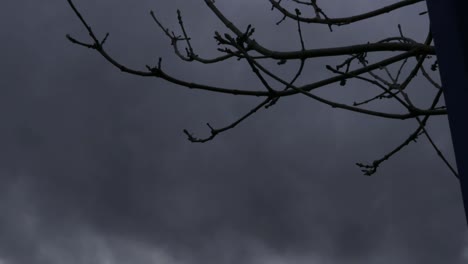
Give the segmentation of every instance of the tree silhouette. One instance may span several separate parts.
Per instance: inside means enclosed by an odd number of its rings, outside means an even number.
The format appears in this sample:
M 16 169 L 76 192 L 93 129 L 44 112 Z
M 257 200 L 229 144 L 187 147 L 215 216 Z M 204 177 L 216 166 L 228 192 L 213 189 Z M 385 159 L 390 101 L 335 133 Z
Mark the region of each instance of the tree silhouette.
M 331 32 L 334 28 L 373 18 L 423 1 L 425 0 L 405 0 L 368 12 L 348 17 L 334 18 L 328 16 L 320 7 L 316 0 L 290 0 L 297 8 L 291 11 L 283 5 L 281 0 L 269 0 L 271 9 L 281 13 L 282 19 L 275 24 L 278 25 L 288 19 L 295 21 L 300 49 L 292 51 L 272 50 L 254 40 L 255 27 L 249 24 L 245 30 L 240 29 L 218 9 L 214 0 L 203 0 L 207 6 L 223 24 L 229 33 L 214 32 L 214 37 L 218 45 L 218 56 L 211 58 L 204 58 L 198 55 L 191 43 L 191 38 L 187 32 L 180 10 L 176 11 L 181 33 L 177 34 L 164 26 L 152 10 L 150 14 L 155 23 L 170 40 L 175 54 L 184 61 L 212 64 L 230 60 L 243 60 L 264 86 L 258 90 L 231 89 L 220 86 L 213 86 L 181 79 L 174 77 L 163 69 L 161 57 L 155 66 L 146 65 L 146 70 L 133 69 L 117 61 L 105 50 L 104 45 L 109 36 L 108 32 L 101 40 L 95 33 L 71 0 L 66 0 L 90 36 L 91 42 L 80 41 L 70 35 L 66 36 L 72 43 L 95 50 L 110 63 L 123 72 L 140 76 L 153 76 L 187 88 L 234 95 L 257 97 L 261 98 L 259 103 L 236 120 L 223 127 L 214 127 L 207 122 L 210 133 L 208 137 L 198 138 L 185 129 L 183 131 L 191 142 L 203 143 L 212 140 L 222 133 L 235 127 L 261 109 L 266 109 L 276 104 L 281 98 L 294 95 L 303 95 L 311 99 L 335 108 L 339 108 L 358 113 L 390 119 L 414 119 L 417 123 L 417 128 L 401 143 L 382 157 L 368 164 L 356 163 L 365 175 L 375 174 L 379 166 L 410 143 L 415 142 L 422 134 L 426 137 L 439 156 L 458 179 L 458 175 L 433 141 L 425 127 L 429 117 L 448 114 L 444 106 L 438 106 L 444 88 L 430 76 L 425 67 L 429 62 L 431 71 L 438 71 L 437 59 L 432 63 L 427 60 L 435 55 L 435 47 L 431 46 L 432 36 L 429 27 L 426 39 L 422 43 L 404 35 L 400 26 L 398 35 L 385 38 L 377 42 L 318 49 L 307 49 L 301 28 L 306 24 L 320 24 L 328 27 Z M 316 89 L 332 84 L 346 85 L 348 79 L 357 79 L 375 86 L 378 91 L 373 97 L 350 104 L 339 103 L 319 96 L 313 93 Z M 314 58 L 340 56 L 344 55 L 349 57 L 335 66 L 324 65 L 335 76 L 299 86 L 295 84 L 303 72 L 306 61 Z M 415 105 L 406 91 L 418 73 L 422 74 L 437 91 L 429 108 L 422 108 Z M 290 61 L 299 61 L 299 66 L 292 78 L 287 79 L 274 73 L 265 65 L 270 60 L 282 65 Z M 381 100 L 394 100 L 405 109 L 405 113 L 392 113 L 367 109 L 363 106 Z M 368 53 L 393 52 L 397 54 L 375 62 L 369 62 Z M 403 69 L 413 57 L 416 63 L 405 77 Z M 303 15 L 300 8 L 306 8 L 315 16 L 311 17 Z M 388 66 L 399 63 L 398 71 L 391 73 Z M 267 78 L 277 81 L 274 87 Z M 385 78 L 375 71 L 384 72 Z M 426 15 L 426 10 L 418 15 Z

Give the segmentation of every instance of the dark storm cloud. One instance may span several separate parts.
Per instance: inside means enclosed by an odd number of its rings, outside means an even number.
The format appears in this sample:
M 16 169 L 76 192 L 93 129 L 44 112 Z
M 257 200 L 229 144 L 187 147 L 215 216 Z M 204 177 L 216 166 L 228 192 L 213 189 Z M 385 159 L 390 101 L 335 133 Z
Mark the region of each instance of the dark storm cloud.
M 384 120 L 331 109 L 301 97 L 284 99 L 268 111 L 261 112 L 235 129 L 220 136 L 208 144 L 189 144 L 181 131 L 186 128 L 201 136 L 209 132 L 204 125 L 208 121 L 220 127 L 238 117 L 258 101 L 186 90 L 158 80 L 124 75 L 94 53 L 71 44 L 64 39 L 66 32 L 85 40 L 86 35 L 64 0 L 47 4 L 24 0 L 26 8 L 9 2 L 3 20 L 0 111 L 3 128 L 0 132 L 1 181 L 0 263 L 183 263 L 216 262 L 377 263 L 463 263 L 462 255 L 466 234 L 458 184 L 425 140 L 412 145 L 384 164 L 376 177 L 363 177 L 353 163 L 375 160 L 401 142 L 417 125 L 413 122 Z M 108 48 L 116 58 L 136 68 L 155 63 L 160 55 L 167 71 L 190 80 L 229 86 L 251 87 L 260 84 L 242 61 L 214 67 L 177 63 L 167 40 L 150 19 L 147 10 L 154 9 L 168 27 L 177 28 L 175 8 L 180 8 L 199 54 L 211 56 L 216 46 L 212 38 L 213 29 L 226 31 L 200 1 L 141 1 L 99 2 L 81 1 L 76 3 L 96 31 L 102 35 L 109 30 Z M 398 33 L 395 25 L 401 22 L 406 33 L 419 40 L 425 37 L 427 27 L 424 18 L 413 19 L 425 6 L 419 5 L 399 13 L 347 28 L 340 28 L 330 35 L 326 27 L 306 31 L 312 36 L 327 34 L 324 38 L 310 37 L 307 45 L 321 47 L 368 41 L 371 30 L 375 39 Z M 297 32 L 292 22 L 276 28 L 270 26 L 281 17 L 262 1 L 239 3 L 216 1 L 223 11 L 241 25 L 254 24 L 257 28 L 258 40 L 282 50 L 297 48 L 299 43 L 284 40 L 280 33 Z M 373 94 L 371 89 L 351 81 L 349 86 L 332 88 L 319 94 L 347 102 Z M 449 160 L 454 161 L 446 118 L 436 117 L 429 128 Z M 336 16 L 372 9 L 359 5 L 336 8 L 334 3 L 322 8 Z M 428 105 L 430 87 L 421 79 L 415 80 L 416 101 Z M 304 82 L 329 73 L 324 71 L 323 63 L 308 65 Z M 280 71 L 293 73 L 297 65 L 289 63 Z M 334 66 L 339 58 L 325 61 Z M 385 109 L 397 109 L 387 104 Z

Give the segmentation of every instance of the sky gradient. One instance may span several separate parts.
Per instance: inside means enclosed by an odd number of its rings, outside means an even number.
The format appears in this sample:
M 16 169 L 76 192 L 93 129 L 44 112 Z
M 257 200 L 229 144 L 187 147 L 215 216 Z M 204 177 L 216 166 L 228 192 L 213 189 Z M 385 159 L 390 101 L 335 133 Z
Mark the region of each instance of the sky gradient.
M 355 162 L 372 162 L 400 144 L 416 127 L 416 121 L 387 120 L 331 108 L 299 95 L 282 99 L 273 107 L 261 111 L 234 129 L 205 144 L 191 144 L 181 130 L 186 129 L 201 137 L 209 135 L 206 122 L 218 127 L 229 124 L 261 100 L 190 90 L 153 78 L 144 78 L 121 73 L 93 51 L 72 44 L 64 37 L 67 33 L 87 42 L 87 35 L 65 0 L 38 1 L 22 0 L 5 3 L 0 12 L 1 43 L 0 118 L 3 124 L 0 132 L 0 264 L 119 264 L 123 263 L 208 264 L 358 263 L 362 264 L 467 263 L 468 245 L 465 220 L 458 181 L 423 137 L 383 164 L 373 177 L 364 177 Z M 162 57 L 164 70 L 183 79 L 228 87 L 259 90 L 261 85 L 244 61 L 231 61 L 210 66 L 180 61 L 172 52 L 170 42 L 152 21 L 148 11 L 153 10 L 167 27 L 179 31 L 176 10 L 181 10 L 195 50 L 200 56 L 211 57 L 217 54 L 213 31 L 228 32 L 201 1 L 138 1 L 82 0 L 75 3 L 100 37 L 110 31 L 106 46 L 109 53 L 124 64 L 140 69 Z M 406 36 L 423 41 L 427 33 L 428 17 L 417 15 L 427 8 L 421 3 L 380 17 L 329 31 L 326 25 L 304 26 L 306 47 L 317 48 L 364 43 L 399 34 L 397 24 L 401 24 Z M 256 28 L 255 39 L 266 46 L 280 50 L 300 49 L 295 22 L 287 20 L 279 26 L 274 25 L 282 16 L 264 0 L 217 1 L 217 6 L 242 29 L 251 24 Z M 329 85 L 317 91 L 317 95 L 347 103 L 376 95 L 376 88 L 350 79 L 347 86 Z M 352 16 L 396 1 L 318 1 L 329 17 Z M 453 165 L 454 159 L 447 116 L 429 118 L 428 128 L 434 140 Z M 303 84 L 332 75 L 324 67 L 341 63 L 345 57 L 310 60 L 299 82 Z M 436 90 L 419 76 L 409 88 L 416 104 L 427 107 Z M 272 65 L 274 71 L 291 78 L 299 64 L 292 61 L 280 67 Z M 398 106 L 384 101 L 370 105 L 370 109 L 401 110 Z

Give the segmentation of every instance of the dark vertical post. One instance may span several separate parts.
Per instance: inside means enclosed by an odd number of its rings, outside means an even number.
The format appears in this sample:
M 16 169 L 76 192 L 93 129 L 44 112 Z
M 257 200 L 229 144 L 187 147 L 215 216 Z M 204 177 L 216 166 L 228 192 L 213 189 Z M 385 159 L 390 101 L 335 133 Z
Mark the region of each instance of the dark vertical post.
M 434 39 L 435 45 L 440 71 L 441 79 L 444 90 L 444 95 L 448 113 L 448 117 L 460 180 L 466 219 L 468 225 L 468 125 L 468 17 L 468 0 L 427 0 L 431 29 Z

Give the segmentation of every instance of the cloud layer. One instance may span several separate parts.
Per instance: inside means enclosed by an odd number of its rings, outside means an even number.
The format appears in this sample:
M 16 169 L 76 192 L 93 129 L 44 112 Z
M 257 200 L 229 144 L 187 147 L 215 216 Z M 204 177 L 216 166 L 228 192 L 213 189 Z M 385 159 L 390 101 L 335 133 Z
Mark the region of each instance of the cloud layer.
M 186 128 L 201 136 L 207 135 L 206 121 L 220 127 L 231 122 L 255 104 L 257 98 L 241 98 L 191 91 L 158 80 L 121 74 L 96 54 L 68 43 L 64 37 L 66 32 L 85 40 L 87 36 L 64 0 L 46 4 L 27 0 L 6 4 L 6 13 L 2 17 L 2 46 L 0 115 L 3 125 L 0 131 L 0 264 L 47 263 L 79 264 L 84 263 L 360 263 L 464 263 L 465 223 L 458 183 L 425 139 L 411 145 L 383 165 L 375 177 L 364 177 L 354 163 L 372 161 L 398 145 L 416 126 L 414 121 L 388 121 L 332 109 L 302 97 L 288 98 L 207 144 L 190 144 L 181 130 Z M 111 32 L 107 45 L 110 53 L 120 60 L 136 68 L 155 63 L 162 55 L 165 69 L 181 78 L 231 87 L 261 87 L 244 62 L 235 61 L 214 67 L 178 62 L 167 40 L 151 21 L 148 10 L 153 9 L 169 27 L 177 29 L 176 9 L 181 8 L 195 46 L 201 55 L 211 56 L 216 47 L 212 35 L 214 30 L 226 31 L 201 1 L 142 1 L 136 5 L 134 1 L 81 1 L 76 3 L 98 33 Z M 401 23 L 406 34 L 421 41 L 427 32 L 427 18 L 417 16 L 426 6 L 419 5 L 329 33 L 327 27 L 305 29 L 308 47 L 338 46 L 377 40 L 382 37 L 398 34 L 397 23 Z M 263 1 L 217 1 L 217 5 L 239 25 L 254 24 L 257 28 L 258 40 L 282 50 L 298 48 L 295 24 L 287 21 L 277 28 L 273 24 L 282 17 Z M 374 89 L 356 81 L 345 87 L 326 87 L 318 94 L 348 102 L 374 94 Z M 446 117 L 434 117 L 428 128 L 449 160 L 454 160 Z M 385 4 L 366 1 L 347 6 L 335 1 L 322 7 L 333 16 L 359 13 Z M 326 74 L 323 63 L 338 64 L 341 58 L 313 62 L 307 66 L 303 82 L 314 80 Z M 412 87 L 416 102 L 427 105 L 435 90 L 421 78 Z M 286 74 L 293 73 L 297 65 L 288 62 L 280 72 Z M 398 110 L 394 106 L 382 104 L 384 108 Z

